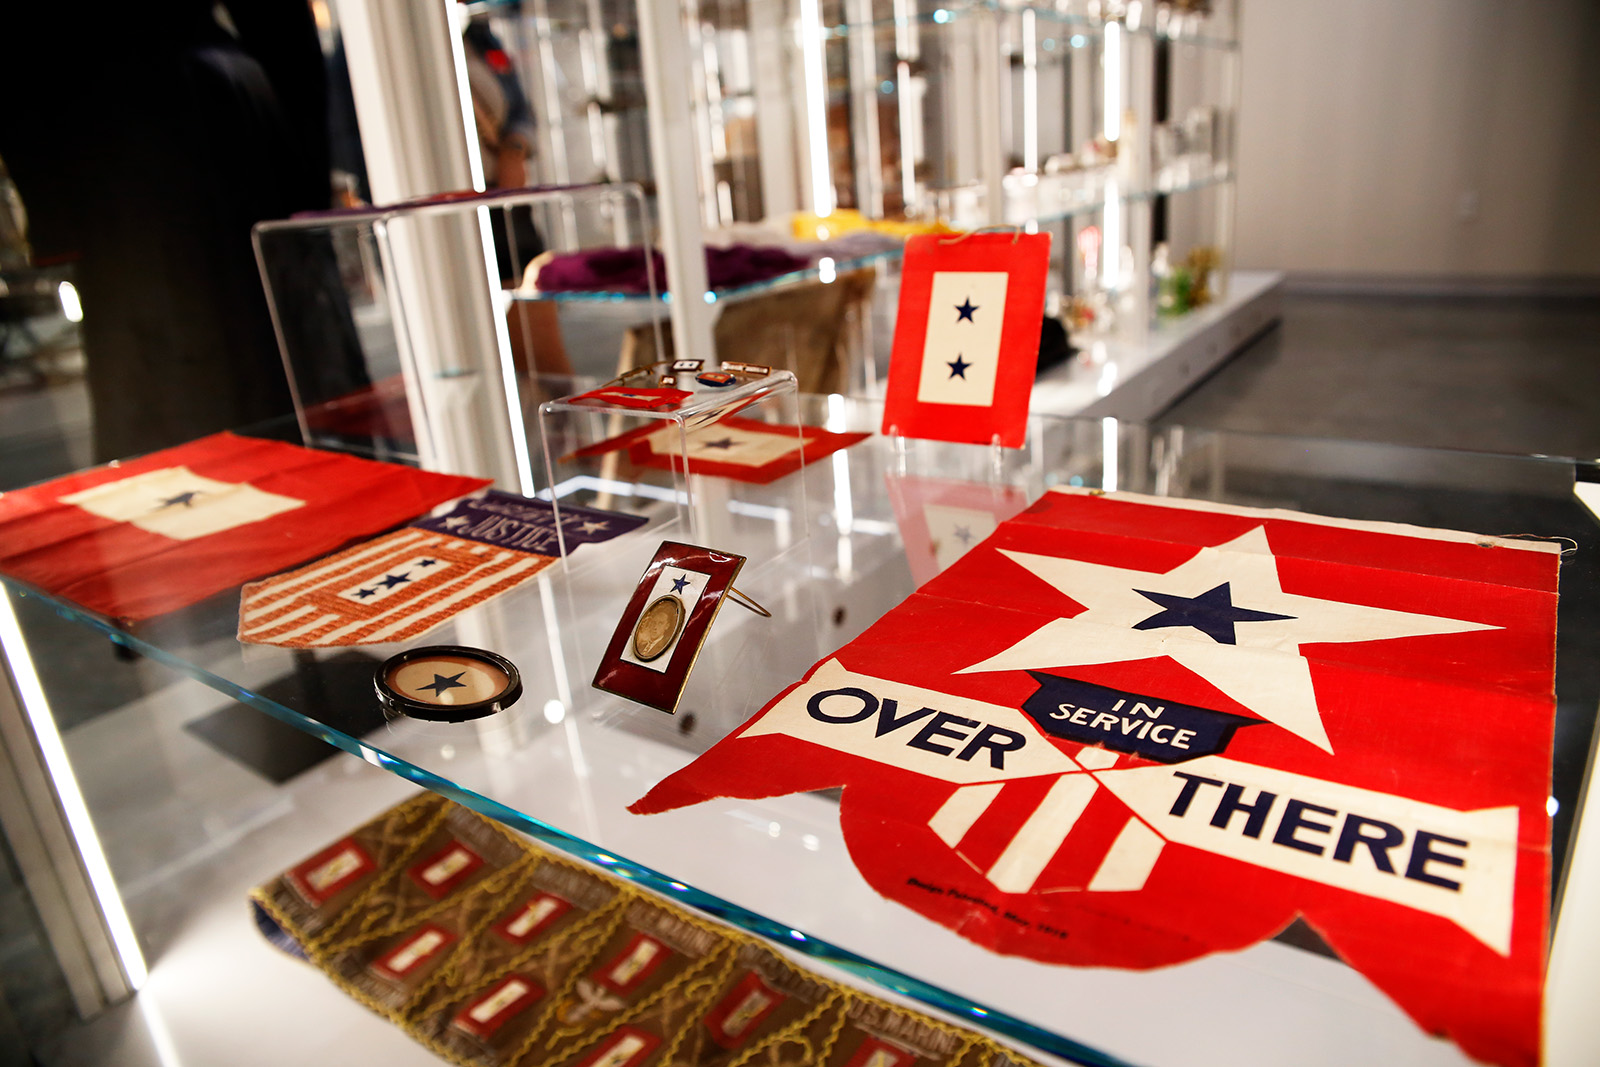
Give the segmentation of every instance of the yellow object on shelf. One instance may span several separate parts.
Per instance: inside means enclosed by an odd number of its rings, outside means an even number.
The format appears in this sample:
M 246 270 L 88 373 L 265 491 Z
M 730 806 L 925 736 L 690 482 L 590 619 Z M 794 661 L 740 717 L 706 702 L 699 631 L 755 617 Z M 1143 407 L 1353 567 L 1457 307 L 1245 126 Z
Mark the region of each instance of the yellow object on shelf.
M 792 223 L 794 237 L 805 240 L 826 240 L 853 232 L 866 231 L 882 233 L 904 238 L 920 234 L 953 234 L 961 232 L 938 221 L 923 221 L 898 219 L 869 219 L 854 209 L 838 209 L 826 216 L 820 216 L 807 212 L 796 213 Z

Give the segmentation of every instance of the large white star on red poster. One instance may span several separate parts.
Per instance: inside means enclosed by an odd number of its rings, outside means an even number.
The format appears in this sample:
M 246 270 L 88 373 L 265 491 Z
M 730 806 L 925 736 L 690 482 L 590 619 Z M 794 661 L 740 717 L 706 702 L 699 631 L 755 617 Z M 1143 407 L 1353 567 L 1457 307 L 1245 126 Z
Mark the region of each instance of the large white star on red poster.
M 1171 658 L 1256 714 L 1327 751 L 1332 751 L 1317 705 L 1309 663 L 1300 650 L 1303 644 L 1361 642 L 1499 628 L 1476 622 L 1392 610 L 1283 592 L 1264 527 L 1258 527 L 1223 545 L 1203 548 L 1186 562 L 1163 574 L 1001 549 L 1001 553 L 1087 609 L 1072 617 L 1053 620 L 1002 652 L 956 673 L 1104 664 L 1160 657 Z

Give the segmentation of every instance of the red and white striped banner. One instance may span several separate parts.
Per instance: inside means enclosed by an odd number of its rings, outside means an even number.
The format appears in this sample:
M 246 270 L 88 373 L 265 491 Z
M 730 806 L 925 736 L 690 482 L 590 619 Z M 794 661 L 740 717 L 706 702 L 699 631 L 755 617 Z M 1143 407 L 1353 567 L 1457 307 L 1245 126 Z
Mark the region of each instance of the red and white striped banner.
M 242 642 L 290 647 L 329 647 L 403 641 L 420 636 L 464 610 L 513 589 L 553 562 L 552 557 L 499 547 L 415 528 L 405 528 L 303 567 L 244 587 L 238 636 Z

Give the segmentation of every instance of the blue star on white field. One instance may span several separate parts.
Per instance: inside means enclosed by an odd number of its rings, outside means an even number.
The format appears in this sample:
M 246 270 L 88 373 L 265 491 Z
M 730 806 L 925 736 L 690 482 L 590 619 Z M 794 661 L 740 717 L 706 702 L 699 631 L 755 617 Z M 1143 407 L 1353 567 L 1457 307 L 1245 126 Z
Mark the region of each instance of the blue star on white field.
M 1009 276 L 1005 271 L 938 271 L 933 271 L 928 290 L 928 317 L 918 325 L 923 334 L 919 364 L 916 374 L 916 402 L 983 408 L 993 406 L 1003 365 L 1013 357 L 1026 361 L 1026 353 L 1003 350 Z
M 679 577 L 672 580 L 673 590 L 674 593 L 681 593 L 691 583 L 687 577 Z
M 1137 631 L 1179 626 L 1193 627 L 1220 644 L 1237 644 L 1236 623 L 1278 620 L 1292 617 L 1241 607 L 1232 602 L 1229 583 L 1225 582 L 1197 596 L 1193 597 L 1135 589 L 1142 595 L 1161 606 L 1162 610 L 1133 626 Z
M 1329 752 L 1333 751 L 1318 709 L 1309 663 L 1299 650 L 1303 644 L 1361 642 L 1500 628 L 1470 621 L 1386 609 L 1283 592 L 1264 527 L 1259 526 L 1223 545 L 1203 548 L 1183 564 L 1163 574 L 1084 562 L 1066 558 L 1003 550 L 1002 554 L 1086 608 L 1080 615 L 1050 621 L 1009 648 L 958 673 L 1062 667 L 1123 662 L 1165 656 L 1184 666 L 1254 713 Z

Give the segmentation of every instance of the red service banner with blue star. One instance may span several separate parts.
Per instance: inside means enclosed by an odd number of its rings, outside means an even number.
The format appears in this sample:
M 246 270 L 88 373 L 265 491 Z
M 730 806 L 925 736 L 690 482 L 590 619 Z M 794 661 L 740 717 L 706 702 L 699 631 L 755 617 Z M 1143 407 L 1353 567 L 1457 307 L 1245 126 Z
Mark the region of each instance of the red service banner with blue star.
M 1037 365 L 1050 249 L 1050 234 L 982 233 L 962 236 L 920 235 L 907 241 L 882 426 L 884 435 L 984 444 L 997 440 L 1006 448 L 1021 448 L 1025 442 L 1027 410 Z
M 111 464 L 0 495 L 0 571 L 107 616 L 137 621 L 181 608 L 252 579 L 307 560 L 420 515 L 437 505 L 488 485 L 485 479 L 440 474 L 272 441 L 221 433 L 134 459 Z
M 999 953 L 1066 965 L 1150 969 L 1245 948 L 1302 919 L 1344 961 L 1385 991 L 1427 1033 L 1447 1036 L 1473 1057 L 1505 1065 L 1537 1062 L 1549 899 L 1549 794 L 1559 550 L 1550 544 L 1183 500 L 1056 489 L 1013 518 L 692 764 L 661 782 L 630 809 L 646 815 L 717 797 L 753 798 L 842 786 L 841 826 L 855 864 L 876 891 Z

